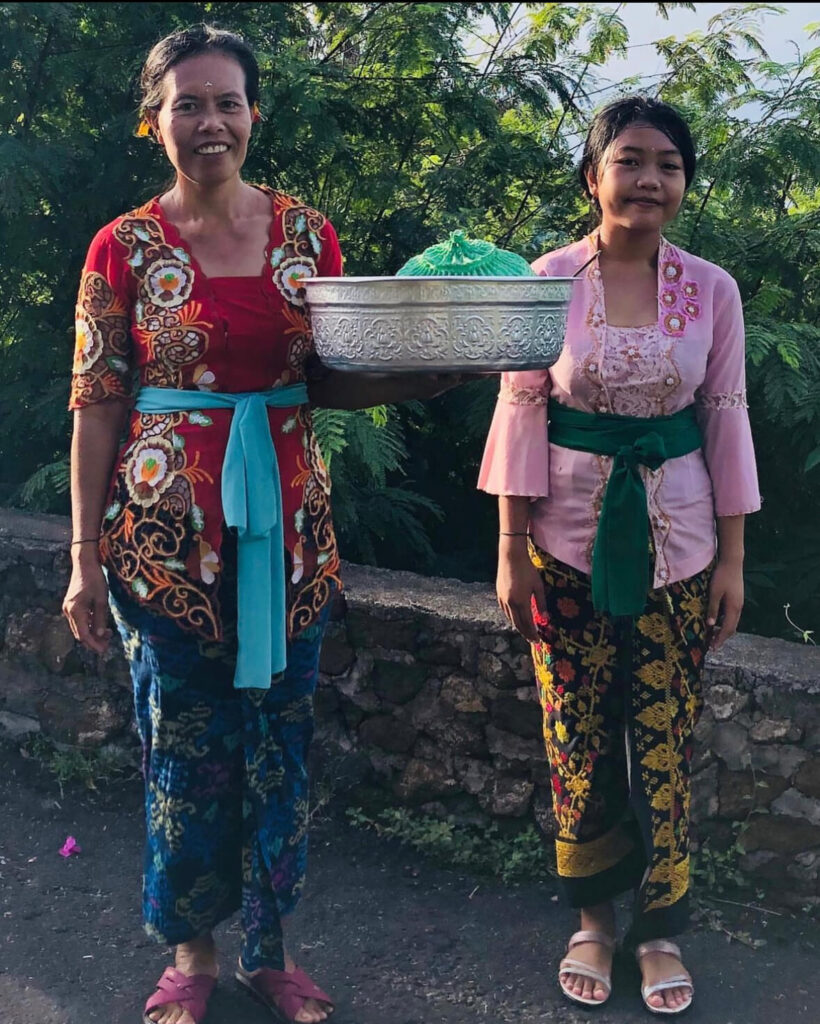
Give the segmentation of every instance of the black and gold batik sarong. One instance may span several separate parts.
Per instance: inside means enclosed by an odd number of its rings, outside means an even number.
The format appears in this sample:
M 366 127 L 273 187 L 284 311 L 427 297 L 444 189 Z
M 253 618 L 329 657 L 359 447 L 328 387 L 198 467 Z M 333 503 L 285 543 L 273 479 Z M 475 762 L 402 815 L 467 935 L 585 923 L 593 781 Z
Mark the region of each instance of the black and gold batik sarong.
M 637 942 L 679 934 L 688 923 L 690 774 L 693 732 L 701 707 L 701 677 L 708 639 L 705 624 L 711 568 L 680 582 L 649 592 L 644 612 L 633 620 L 612 619 L 593 610 L 590 577 L 532 546 L 531 557 L 546 583 L 547 614 L 537 621 L 542 642 L 532 646 L 552 780 L 558 871 L 573 907 L 593 906 L 633 888 L 638 894 L 629 940 Z

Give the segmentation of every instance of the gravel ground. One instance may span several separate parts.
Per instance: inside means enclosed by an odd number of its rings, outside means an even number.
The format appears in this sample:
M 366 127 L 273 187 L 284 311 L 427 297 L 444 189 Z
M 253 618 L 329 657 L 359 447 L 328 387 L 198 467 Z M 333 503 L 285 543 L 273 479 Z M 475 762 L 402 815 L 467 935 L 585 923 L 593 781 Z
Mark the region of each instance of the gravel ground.
M 395 844 L 349 827 L 340 813 L 332 813 L 315 827 L 308 887 L 290 938 L 296 957 L 338 1001 L 333 1024 L 539 1024 L 543 1022 L 621 1024 L 650 1019 L 640 1005 L 637 976 L 629 963 L 616 963 L 615 994 L 607 1007 L 590 1014 L 564 1003 L 554 978 L 574 916 L 558 902 L 555 884 L 510 886 L 443 869 Z M 0 1023 L 5 1024 L 140 1024 L 142 1004 L 171 954 L 149 941 L 141 930 L 138 901 L 142 834 L 140 781 L 117 782 L 98 794 L 72 785 L 63 794 L 44 770 L 8 745 L 0 748 Z M 758 949 L 734 940 L 714 926 L 698 928 L 685 939 L 686 961 L 698 982 L 697 1001 L 685 1019 L 694 1024 L 816 1024 L 820 1019 L 819 925 L 814 921 L 723 907 L 725 929 L 766 941 Z M 238 989 L 231 978 L 239 931 L 235 920 L 220 928 L 222 982 L 213 999 L 206 1024 L 260 1024 L 272 1018 Z M 76 837 L 83 853 L 65 860 L 57 853 L 68 834 Z

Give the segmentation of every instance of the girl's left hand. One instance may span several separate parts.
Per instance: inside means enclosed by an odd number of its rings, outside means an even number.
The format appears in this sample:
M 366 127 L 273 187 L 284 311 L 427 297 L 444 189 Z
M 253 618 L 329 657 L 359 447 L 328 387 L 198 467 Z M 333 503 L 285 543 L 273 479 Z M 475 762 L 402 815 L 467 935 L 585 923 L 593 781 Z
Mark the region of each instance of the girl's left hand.
M 728 638 L 736 632 L 744 601 L 744 587 L 742 563 L 729 563 L 718 561 L 713 573 L 710 586 L 707 616 L 707 626 L 711 634 L 710 650 L 718 650 Z

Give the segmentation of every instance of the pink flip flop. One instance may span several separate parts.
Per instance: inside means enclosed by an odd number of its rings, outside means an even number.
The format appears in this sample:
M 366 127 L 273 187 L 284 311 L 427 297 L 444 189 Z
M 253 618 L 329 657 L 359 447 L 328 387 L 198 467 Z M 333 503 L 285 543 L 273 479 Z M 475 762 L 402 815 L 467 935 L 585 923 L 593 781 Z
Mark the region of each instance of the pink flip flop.
M 237 981 L 242 985 L 273 1014 L 274 1018 L 282 1024 L 293 1024 L 299 1011 L 308 999 L 313 999 L 322 1004 L 322 1008 L 329 1018 L 335 1008 L 331 998 L 315 984 L 305 972 L 298 968 L 292 972 L 280 971 L 264 968 L 255 974 L 248 973 L 240 963 L 235 974 Z
M 144 1024 L 155 1024 L 148 1015 L 154 1010 L 176 1002 L 192 1016 L 196 1024 L 201 1024 L 206 1015 L 208 1001 L 216 985 L 216 978 L 206 974 L 200 974 L 189 976 L 169 965 L 164 972 L 157 984 L 156 991 L 147 1001 L 143 1017 Z

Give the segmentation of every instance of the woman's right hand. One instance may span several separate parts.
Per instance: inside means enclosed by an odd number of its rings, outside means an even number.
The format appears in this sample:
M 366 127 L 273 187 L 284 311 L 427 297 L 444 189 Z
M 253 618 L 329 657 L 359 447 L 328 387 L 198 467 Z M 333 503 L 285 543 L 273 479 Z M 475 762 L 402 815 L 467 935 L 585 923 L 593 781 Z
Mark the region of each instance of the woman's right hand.
M 546 603 L 544 582 L 539 572 L 530 560 L 525 537 L 502 537 L 500 539 L 497 580 L 496 584 L 498 603 L 510 623 L 529 643 L 537 643 L 540 638 L 532 615 L 532 600 L 534 596 L 539 613 L 546 613 Z
M 112 632 L 108 625 L 108 586 L 95 549 L 92 553 L 83 553 L 74 560 L 70 582 L 63 603 L 63 613 L 67 619 L 74 637 L 95 654 L 102 654 L 106 651 Z

